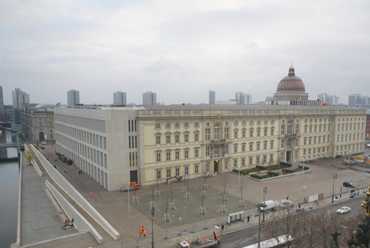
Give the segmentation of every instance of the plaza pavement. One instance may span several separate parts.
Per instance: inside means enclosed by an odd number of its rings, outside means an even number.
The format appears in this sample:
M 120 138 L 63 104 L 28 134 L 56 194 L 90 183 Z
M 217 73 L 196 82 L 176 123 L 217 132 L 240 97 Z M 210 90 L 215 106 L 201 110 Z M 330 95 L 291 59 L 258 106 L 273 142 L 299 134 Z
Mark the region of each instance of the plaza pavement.
M 115 241 L 101 228 L 75 203 L 70 199 L 71 203 L 83 214 L 104 238 L 104 244 L 99 246 L 90 233 L 79 233 L 74 229 L 65 231 L 61 229 L 63 222 L 51 202 L 46 196 L 44 183 L 48 176 L 39 177 L 36 171 L 30 166 L 23 166 L 22 193 L 22 230 L 21 243 L 23 247 L 103 247 L 107 248 L 136 247 L 137 243 L 141 247 L 151 247 L 151 223 L 149 202 L 152 198 L 152 191 L 158 188 L 152 186 L 144 187 L 135 192 L 140 203 L 127 205 L 128 192 L 109 192 L 84 173 L 82 176 L 78 174 L 79 168 L 67 165 L 59 161 L 53 161 L 55 155 L 53 146 L 46 146 L 46 150 L 40 150 L 46 158 L 62 172 L 64 168 L 68 171 L 62 175 L 92 204 L 121 235 L 121 240 Z M 289 199 L 297 203 L 307 197 L 315 194 L 324 193 L 324 200 L 320 201 L 320 208 L 331 204 L 331 199 L 333 183 L 333 175 L 337 174 L 337 179 L 334 184 L 334 191 L 339 194 L 343 181 L 350 181 L 360 188 L 370 185 L 369 169 L 362 166 L 347 166 L 342 164 L 340 159 L 320 159 L 312 164 L 303 164 L 313 171 L 309 174 L 281 178 L 260 182 L 241 175 L 240 180 L 246 184 L 243 194 L 247 207 L 237 208 L 237 202 L 241 196 L 238 187 L 240 175 L 232 173 L 226 175 L 229 200 L 226 204 L 228 213 L 239 211 L 245 211 L 245 216 L 257 213 L 254 205 L 263 201 L 263 188 L 267 186 L 268 192 L 264 199 L 279 201 L 289 195 Z M 226 223 L 226 214 L 219 213 L 217 210 L 221 204 L 221 196 L 224 189 L 224 175 L 220 174 L 207 180 L 208 190 L 204 205 L 207 210 L 207 215 L 203 216 L 198 215 L 201 202 L 199 195 L 200 189 L 204 183 L 204 178 L 199 178 L 188 182 L 188 188 L 191 194 L 192 200 L 184 200 L 181 190 L 185 183 L 159 184 L 158 186 L 162 196 L 156 200 L 156 217 L 154 221 L 154 239 L 155 247 L 175 247 L 178 242 L 186 237 L 190 240 L 205 237 L 212 238 L 212 231 L 216 230 L 220 235 L 220 230 L 215 228 L 215 224 Z M 164 211 L 164 201 L 170 194 L 170 187 L 172 187 L 173 197 L 177 210 L 170 212 L 171 222 L 166 224 L 161 222 Z M 257 225 L 257 220 L 249 222 L 236 222 L 229 226 L 225 226 L 223 234 Z M 339 201 L 345 201 L 349 199 L 349 188 L 342 188 L 343 194 Z M 145 226 L 147 234 L 145 238 L 138 238 L 138 231 L 141 226 Z M 134 192 L 130 191 L 130 198 L 134 197 Z M 93 198 L 88 194 L 93 191 Z M 370 152 L 366 150 L 365 154 Z

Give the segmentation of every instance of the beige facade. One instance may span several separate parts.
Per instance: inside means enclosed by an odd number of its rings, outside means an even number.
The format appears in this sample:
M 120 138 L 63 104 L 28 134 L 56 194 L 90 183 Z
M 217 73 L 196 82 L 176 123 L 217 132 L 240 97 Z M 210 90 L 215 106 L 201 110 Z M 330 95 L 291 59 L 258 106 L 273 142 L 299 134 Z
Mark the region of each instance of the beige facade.
M 27 108 L 21 111 L 21 118 L 22 132 L 25 136 L 28 141 L 35 142 L 40 142 L 45 141 L 53 143 L 55 142 L 54 123 L 54 111 L 52 108 L 42 107 L 36 107 L 36 104 L 26 104 Z
M 165 181 L 175 176 L 198 177 L 205 173 L 221 173 L 240 168 L 251 168 L 257 165 L 273 165 L 282 161 L 291 163 L 328 156 L 345 155 L 359 153 L 364 150 L 364 138 L 366 111 L 334 106 L 287 106 L 265 105 L 176 105 L 164 106 L 154 105 L 135 109 L 120 107 L 101 107 L 57 108 L 55 112 L 55 123 L 57 143 L 57 151 L 74 160 L 75 164 L 109 190 L 119 190 L 124 183 L 135 181 L 143 186 Z

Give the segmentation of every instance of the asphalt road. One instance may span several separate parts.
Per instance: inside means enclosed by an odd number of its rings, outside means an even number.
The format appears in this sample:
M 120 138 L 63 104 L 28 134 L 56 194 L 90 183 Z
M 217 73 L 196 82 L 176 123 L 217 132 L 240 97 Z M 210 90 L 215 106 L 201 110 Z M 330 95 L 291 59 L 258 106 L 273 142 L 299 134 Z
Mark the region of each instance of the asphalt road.
M 229 234 L 226 235 L 221 238 L 222 248 L 241 248 L 253 244 L 255 239 L 258 238 L 258 225 L 257 227 L 253 227 Z M 327 211 L 332 211 L 334 212 L 342 206 L 346 206 L 351 207 L 351 212 L 341 216 L 346 217 L 350 217 L 355 216 L 359 211 L 363 212 L 364 210 L 360 205 L 361 201 L 365 200 L 365 194 L 360 191 L 360 195 L 350 200 L 345 202 L 335 203 L 327 207 L 326 206 Z M 322 208 L 317 208 L 319 209 L 312 210 L 308 213 L 314 213 Z M 261 237 L 261 241 L 266 240 Z M 261 224 L 261 231 L 263 227 Z M 258 222 L 258 217 L 257 220 Z

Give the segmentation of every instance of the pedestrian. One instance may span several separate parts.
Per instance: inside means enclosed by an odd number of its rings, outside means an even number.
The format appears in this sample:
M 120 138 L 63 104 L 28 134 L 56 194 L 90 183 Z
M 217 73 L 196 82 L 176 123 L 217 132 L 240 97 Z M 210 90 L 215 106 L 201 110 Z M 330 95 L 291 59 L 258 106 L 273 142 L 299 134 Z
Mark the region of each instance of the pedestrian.
M 56 165 L 54 165 L 54 168 L 56 168 Z
M 67 220 L 64 220 L 64 224 L 66 227 Z
M 64 172 L 66 172 L 66 169 L 64 167 Z
M 147 231 L 143 230 L 143 235 L 145 239 L 146 232 Z
M 141 228 L 142 233 L 145 229 L 142 225 Z
M 301 208 L 301 204 L 299 202 L 299 210 Z
M 141 237 L 142 232 L 140 228 L 139 230 L 139 238 L 141 238 Z
M 287 201 L 289 199 L 289 195 L 287 193 L 286 197 Z
M 317 205 L 319 205 L 319 200 L 317 200 Z
M 73 224 L 74 220 L 73 217 L 71 221 Z
M 248 214 L 247 218 L 247 222 L 251 221 L 250 220 L 250 216 Z
M 222 232 L 224 229 L 224 224 L 222 222 L 221 227 Z
M 90 196 L 92 197 L 92 192 L 90 192 Z

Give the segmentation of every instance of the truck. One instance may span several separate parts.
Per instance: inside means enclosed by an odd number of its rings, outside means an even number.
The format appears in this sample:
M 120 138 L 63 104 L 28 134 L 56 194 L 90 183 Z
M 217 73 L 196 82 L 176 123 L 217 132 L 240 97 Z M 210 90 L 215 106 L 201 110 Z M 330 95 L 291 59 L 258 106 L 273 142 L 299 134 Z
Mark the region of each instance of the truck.
M 130 190 L 135 190 L 140 189 L 139 183 L 138 185 L 136 182 L 131 182 L 129 183 L 122 184 L 124 185 L 121 187 L 121 191 L 124 192 L 128 191 L 128 190 L 132 191 Z
M 262 204 L 266 206 L 264 207 L 260 207 L 261 212 L 262 211 L 266 211 L 273 210 L 277 207 L 277 201 L 272 200 L 268 200 L 261 203 Z

